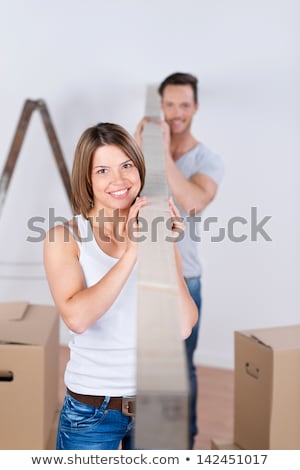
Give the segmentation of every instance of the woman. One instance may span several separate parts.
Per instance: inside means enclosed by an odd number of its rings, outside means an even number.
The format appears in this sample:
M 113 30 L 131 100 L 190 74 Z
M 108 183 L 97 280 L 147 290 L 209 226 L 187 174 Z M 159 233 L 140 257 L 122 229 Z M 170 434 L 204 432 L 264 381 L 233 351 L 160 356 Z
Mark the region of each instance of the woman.
M 122 397 L 135 395 L 135 377 L 136 355 L 135 336 L 137 287 L 136 276 L 138 217 L 139 210 L 147 204 L 146 197 L 138 197 L 144 185 L 145 169 L 143 155 L 135 140 L 121 127 L 114 124 L 102 123 L 85 130 L 76 146 L 72 175 L 72 203 L 75 216 L 67 226 L 56 226 L 48 232 L 44 246 L 44 263 L 49 285 L 53 298 L 63 320 L 72 333 L 70 344 L 70 357 L 65 373 L 66 394 L 60 417 L 57 438 L 57 449 L 118 449 L 121 442 L 123 449 L 133 449 L 132 434 L 134 420 L 130 413 L 126 413 Z M 196 321 L 197 313 L 180 272 L 180 261 L 176 253 L 182 336 L 187 337 Z M 170 216 L 178 216 L 178 211 L 170 200 Z

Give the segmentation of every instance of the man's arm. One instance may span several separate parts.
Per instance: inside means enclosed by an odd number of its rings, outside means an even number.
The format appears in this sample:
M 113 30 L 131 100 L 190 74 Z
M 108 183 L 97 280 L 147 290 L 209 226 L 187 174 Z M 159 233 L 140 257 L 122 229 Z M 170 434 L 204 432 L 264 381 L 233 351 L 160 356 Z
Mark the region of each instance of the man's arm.
M 196 213 L 200 212 L 212 201 L 216 194 L 218 187 L 217 183 L 208 175 L 200 173 L 195 174 L 189 179 L 186 178 L 177 167 L 171 155 L 170 144 L 170 130 L 168 124 L 163 120 L 159 119 L 155 121 L 161 127 L 163 135 L 164 148 L 168 185 L 178 204 L 188 213 L 192 211 Z M 150 118 L 144 117 L 139 123 L 135 132 L 135 138 L 142 149 L 142 133 L 145 121 L 146 123 L 152 120 Z
M 207 175 L 198 173 L 198 174 L 193 175 L 188 181 L 177 167 L 170 154 L 166 156 L 166 170 L 169 187 L 177 202 L 187 213 L 193 212 L 197 213 L 201 211 L 212 201 L 216 194 L 218 186 L 213 180 L 212 178 Z
M 167 178 L 169 187 L 179 205 L 188 213 L 192 211 L 195 213 L 199 213 L 212 201 L 216 194 L 218 187 L 217 183 L 209 176 L 200 172 L 187 179 L 177 167 L 171 155 L 171 143 L 170 130 L 168 124 L 164 121 L 160 119 L 159 123 L 162 129 L 163 135 Z

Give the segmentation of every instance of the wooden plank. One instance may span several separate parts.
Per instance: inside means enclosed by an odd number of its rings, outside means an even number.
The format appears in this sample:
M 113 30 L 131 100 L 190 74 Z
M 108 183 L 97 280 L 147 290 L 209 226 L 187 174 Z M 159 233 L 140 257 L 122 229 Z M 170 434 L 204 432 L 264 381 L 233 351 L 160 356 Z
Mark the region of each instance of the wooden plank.
M 188 379 L 184 346 L 180 333 L 180 321 L 178 303 L 178 292 L 174 251 L 174 244 L 170 241 L 171 231 L 169 216 L 168 197 L 169 193 L 165 170 L 162 131 L 159 125 L 155 121 L 160 115 L 159 98 L 154 87 L 149 87 L 147 95 L 146 114 L 153 119 L 145 124 L 143 134 L 143 148 L 147 171 L 146 185 L 143 192 L 148 198 L 148 204 L 140 213 L 141 234 L 145 237 L 139 244 L 138 287 L 137 354 L 137 404 L 136 427 L 136 447 L 142 449 L 188 449 Z

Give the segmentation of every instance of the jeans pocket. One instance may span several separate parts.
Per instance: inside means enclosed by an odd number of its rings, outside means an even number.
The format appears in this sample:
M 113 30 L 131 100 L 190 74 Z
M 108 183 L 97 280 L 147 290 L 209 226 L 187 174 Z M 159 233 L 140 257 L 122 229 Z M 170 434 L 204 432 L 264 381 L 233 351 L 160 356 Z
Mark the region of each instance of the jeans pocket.
M 96 407 L 85 404 L 78 401 L 71 396 L 67 395 L 65 398 L 63 406 L 61 411 L 60 422 L 60 427 L 65 430 L 70 429 L 74 430 L 79 429 L 83 430 L 95 425 L 100 424 L 105 417 L 105 409 L 100 409 Z

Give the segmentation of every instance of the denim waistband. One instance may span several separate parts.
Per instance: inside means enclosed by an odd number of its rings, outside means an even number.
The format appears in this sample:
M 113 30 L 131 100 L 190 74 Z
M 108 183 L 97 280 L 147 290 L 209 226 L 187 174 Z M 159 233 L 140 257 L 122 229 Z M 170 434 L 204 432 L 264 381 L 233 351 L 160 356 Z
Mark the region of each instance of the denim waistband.
M 188 277 L 184 277 L 185 281 L 196 280 L 200 280 L 201 278 L 200 274 L 199 276 Z

